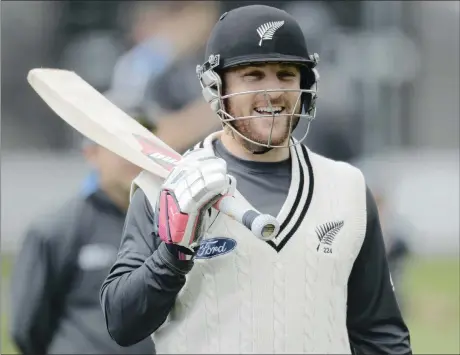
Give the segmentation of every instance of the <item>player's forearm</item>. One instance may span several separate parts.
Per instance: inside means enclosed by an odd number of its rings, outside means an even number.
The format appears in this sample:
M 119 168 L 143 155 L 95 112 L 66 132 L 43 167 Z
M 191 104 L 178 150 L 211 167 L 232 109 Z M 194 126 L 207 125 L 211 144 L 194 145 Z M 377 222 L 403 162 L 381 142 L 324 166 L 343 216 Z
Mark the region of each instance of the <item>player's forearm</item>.
M 185 274 L 191 269 L 191 262 L 176 260 L 162 243 L 157 250 L 139 267 L 135 268 L 125 263 L 116 265 L 101 289 L 101 302 L 108 330 L 112 338 L 121 346 L 127 346 L 132 345 L 149 336 L 165 321 L 174 303 L 176 297 L 185 282 Z
M 154 217 L 146 197 L 141 188 L 137 189 L 133 196 L 126 217 L 125 226 L 117 259 L 101 289 L 101 301 L 108 331 L 114 340 L 122 346 L 128 346 L 146 338 L 163 323 L 172 307 L 178 292 L 185 283 L 185 275 L 191 268 L 192 262 L 179 260 L 171 254 L 156 233 L 154 226 Z

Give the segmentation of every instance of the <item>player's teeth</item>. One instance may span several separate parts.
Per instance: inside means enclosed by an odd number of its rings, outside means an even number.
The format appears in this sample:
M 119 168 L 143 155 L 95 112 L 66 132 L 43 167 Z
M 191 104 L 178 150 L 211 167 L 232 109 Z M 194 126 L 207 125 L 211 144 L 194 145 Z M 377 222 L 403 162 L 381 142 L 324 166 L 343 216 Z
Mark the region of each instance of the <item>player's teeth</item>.
M 259 107 L 254 110 L 260 113 L 272 113 L 272 111 L 270 107 Z M 273 112 L 275 113 L 279 113 L 281 112 L 283 108 L 281 107 L 273 107 Z

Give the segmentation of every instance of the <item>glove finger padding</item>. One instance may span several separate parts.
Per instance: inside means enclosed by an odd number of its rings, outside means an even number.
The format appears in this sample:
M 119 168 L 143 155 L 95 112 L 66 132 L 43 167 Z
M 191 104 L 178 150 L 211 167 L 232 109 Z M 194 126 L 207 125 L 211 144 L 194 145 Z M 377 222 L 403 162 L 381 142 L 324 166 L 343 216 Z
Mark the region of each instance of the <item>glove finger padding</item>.
M 195 212 L 201 207 L 218 194 L 225 193 L 228 188 L 228 179 L 226 173 L 226 163 L 222 159 L 217 158 L 201 161 L 201 165 L 188 164 L 179 170 L 181 171 L 170 180 L 165 182 L 163 188 L 173 192 L 179 204 L 181 212 L 187 213 L 191 213 Z
M 207 217 L 206 211 L 217 201 L 220 196 L 228 192 L 230 180 L 227 171 L 226 163 L 223 159 L 203 154 L 193 154 L 186 157 L 175 167 L 163 184 L 157 205 L 158 223 L 158 229 L 160 237 L 165 243 L 178 245 L 192 251 L 203 235 L 203 219 Z

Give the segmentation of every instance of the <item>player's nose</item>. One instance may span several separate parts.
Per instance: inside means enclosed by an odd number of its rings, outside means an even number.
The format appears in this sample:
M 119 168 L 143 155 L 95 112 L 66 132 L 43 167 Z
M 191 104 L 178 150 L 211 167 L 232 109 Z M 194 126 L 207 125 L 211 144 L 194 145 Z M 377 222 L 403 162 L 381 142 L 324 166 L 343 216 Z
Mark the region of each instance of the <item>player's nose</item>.
M 273 105 L 274 105 L 282 101 L 282 99 L 283 91 L 279 89 L 281 88 L 275 87 L 270 87 L 266 89 L 265 88 L 261 96 L 261 99 L 265 102 L 267 102 L 267 106 L 269 106 L 268 102 L 269 102 Z
M 282 80 L 276 75 L 266 75 L 266 76 L 261 84 L 263 85 L 260 89 L 264 90 L 264 98 L 267 98 L 267 94 L 268 95 L 270 99 L 275 100 L 279 98 L 283 95 L 284 84 Z

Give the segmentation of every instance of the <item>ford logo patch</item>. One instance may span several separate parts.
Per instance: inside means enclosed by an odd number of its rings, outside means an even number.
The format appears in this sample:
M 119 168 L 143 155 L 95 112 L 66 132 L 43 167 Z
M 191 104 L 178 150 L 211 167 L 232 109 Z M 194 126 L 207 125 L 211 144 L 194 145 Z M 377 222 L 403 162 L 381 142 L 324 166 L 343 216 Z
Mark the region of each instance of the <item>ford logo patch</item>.
M 198 250 L 195 256 L 196 259 L 207 259 L 226 254 L 233 250 L 236 246 L 237 243 L 234 239 L 222 237 L 217 237 L 209 239 L 202 241 Z

